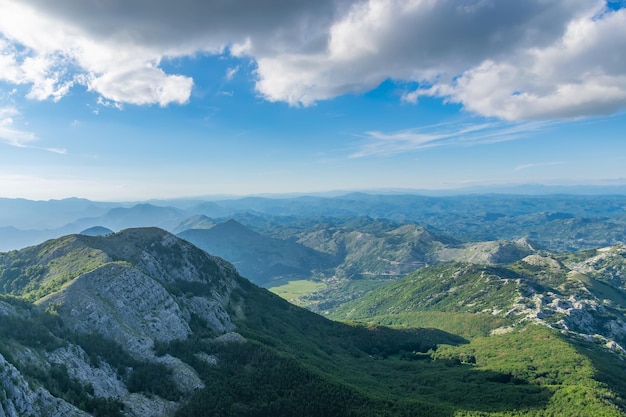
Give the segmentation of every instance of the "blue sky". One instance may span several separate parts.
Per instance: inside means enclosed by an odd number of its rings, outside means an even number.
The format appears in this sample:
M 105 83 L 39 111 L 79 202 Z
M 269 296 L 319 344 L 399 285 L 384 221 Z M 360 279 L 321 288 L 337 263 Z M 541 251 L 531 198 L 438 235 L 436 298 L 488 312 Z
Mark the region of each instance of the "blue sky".
M 43 199 L 77 196 L 98 200 L 132 201 L 159 198 L 397 188 L 418 189 L 447 189 L 478 185 L 534 183 L 562 185 L 626 183 L 626 12 L 623 1 L 561 0 L 556 2 L 489 0 L 369 0 L 347 1 L 261 0 L 257 1 L 73 0 L 0 0 L 0 197 Z

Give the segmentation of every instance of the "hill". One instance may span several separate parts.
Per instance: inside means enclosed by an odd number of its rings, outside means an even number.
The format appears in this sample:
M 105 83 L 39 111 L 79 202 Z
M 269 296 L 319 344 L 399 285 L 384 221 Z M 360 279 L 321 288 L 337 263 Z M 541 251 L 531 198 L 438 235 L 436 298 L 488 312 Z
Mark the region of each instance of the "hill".
M 336 308 L 330 316 L 341 319 L 370 320 L 388 323 L 432 326 L 452 331 L 445 322 L 446 315 L 471 314 L 471 318 L 483 317 L 486 324 L 497 326 L 514 326 L 530 322 L 551 326 L 568 334 L 588 340 L 595 339 L 625 354 L 621 346 L 626 344 L 626 292 L 621 286 L 616 286 L 580 272 L 585 269 L 579 264 L 572 264 L 572 269 L 553 257 L 532 254 L 515 263 L 505 266 L 490 266 L 462 263 L 458 263 L 422 268 L 402 279 L 377 289 L 359 299 Z M 418 318 L 421 313 L 425 316 L 439 317 L 440 323 L 413 323 L 409 317 Z M 462 334 L 461 329 L 453 329 Z
M 396 331 L 391 329 L 354 327 L 334 323 L 294 306 L 240 278 L 231 265 L 162 230 L 154 229 L 131 229 L 107 236 L 71 235 L 33 247 L 0 255 L 0 280 L 4 294 L 0 298 L 0 410 L 9 415 L 79 416 L 88 415 L 142 416 L 181 415 L 241 415 L 245 408 L 257 415 L 389 415 L 395 411 L 428 410 L 444 416 L 451 407 L 421 399 L 404 398 L 396 381 L 391 400 L 381 400 L 376 391 L 388 389 L 370 373 L 393 369 L 394 364 L 378 363 L 371 369 L 371 353 L 397 354 L 400 349 L 425 352 L 441 343 L 461 343 L 464 339 L 435 330 Z M 366 385 L 356 389 L 361 380 Z
M 393 224 L 397 227 L 407 224 L 420 225 L 434 234 L 450 236 L 461 242 L 471 242 L 528 239 L 541 247 L 555 251 L 573 251 L 613 245 L 626 242 L 626 195 L 508 195 L 484 194 L 437 197 L 412 194 L 376 194 L 352 193 L 333 197 L 308 196 L 293 198 L 265 198 L 257 197 L 212 201 L 180 200 L 153 202 L 146 204 L 99 203 L 79 199 L 39 202 L 17 199 L 0 199 L 0 250 L 12 250 L 100 225 L 116 230 L 132 227 L 157 226 L 176 233 L 192 228 L 209 228 L 212 219 L 218 219 L 215 223 L 233 218 L 262 234 L 286 240 L 297 239 L 300 232 L 312 231 L 318 222 L 335 224 L 354 223 L 354 219 L 376 223 L 382 227 Z M 363 231 L 363 227 L 353 224 L 351 228 Z M 201 225 L 202 218 L 209 223 Z
M 614 382 L 624 364 L 589 345 L 574 344 L 553 330 L 530 325 L 521 330 L 522 338 L 512 340 L 510 334 L 500 336 L 509 345 L 483 346 L 484 339 L 468 339 L 437 329 L 396 329 L 335 323 L 291 304 L 241 278 L 231 265 L 160 229 L 131 229 L 107 236 L 71 235 L 33 247 L 0 255 L 0 281 L 5 295 L 0 295 L 0 409 L 5 415 L 92 416 L 308 416 L 329 415 L 373 416 L 534 415 L 621 415 L 623 385 Z M 513 353 L 533 351 L 534 368 L 521 368 L 525 363 Z M 561 353 L 556 357 L 545 353 L 554 349 Z M 514 351 L 506 348 L 513 343 L 519 344 Z M 593 376 L 606 369 L 601 379 Z
M 233 264 L 242 275 L 260 285 L 267 285 L 273 280 L 288 278 L 292 279 L 309 278 L 315 275 L 316 271 L 325 269 L 332 265 L 332 257 L 294 242 L 264 236 L 231 219 L 227 221 L 206 229 L 192 229 L 181 232 L 178 236 L 194 244 L 207 252 L 226 259 Z
M 178 223 L 171 231 L 172 233 L 177 234 L 185 231 L 191 229 L 209 229 L 215 226 L 216 222 L 210 218 L 204 215 L 195 215 Z
M 99 226 L 94 226 L 80 232 L 80 234 L 84 235 L 93 236 L 102 236 L 115 233 L 114 232 L 114 231 L 105 227 Z
M 331 318 L 383 325 L 406 327 L 433 327 L 460 335 L 470 340 L 469 344 L 438 349 L 434 357 L 458 360 L 485 369 L 503 371 L 509 375 L 508 383 L 533 380 L 538 384 L 565 384 L 573 367 L 591 366 L 594 382 L 584 383 L 587 388 L 571 388 L 572 392 L 604 384 L 620 398 L 614 405 L 624 413 L 626 386 L 623 380 L 626 337 L 626 294 L 623 279 L 626 252 L 621 245 L 577 253 L 552 256 L 532 254 L 517 262 L 502 266 L 456 263 L 422 268 L 404 278 L 382 286 L 356 300 L 343 304 L 328 312 Z M 556 392 L 549 402 L 556 403 L 576 401 L 564 392 Z M 588 411 L 572 411 L 572 415 L 597 415 Z M 577 358 L 564 358 L 575 351 Z M 570 415 L 558 411 L 555 415 Z
M 415 224 L 404 224 L 367 218 L 341 220 L 337 219 L 322 219 L 314 225 L 305 224 L 293 229 L 289 226 L 276 228 L 284 235 L 289 235 L 299 243 L 333 256 L 336 262 L 334 266 L 322 272 L 322 280 L 325 286 L 310 293 L 302 294 L 296 301 L 316 311 L 330 310 L 345 302 L 359 297 L 385 283 L 402 277 L 423 266 L 462 261 L 488 265 L 504 264 L 518 260 L 536 252 L 535 245 L 524 238 L 512 241 L 463 242 Z

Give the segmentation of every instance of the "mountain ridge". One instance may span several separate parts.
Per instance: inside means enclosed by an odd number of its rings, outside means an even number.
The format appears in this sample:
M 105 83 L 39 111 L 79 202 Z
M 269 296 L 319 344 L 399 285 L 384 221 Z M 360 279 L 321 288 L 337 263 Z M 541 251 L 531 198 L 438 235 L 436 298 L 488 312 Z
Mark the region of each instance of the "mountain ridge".
M 625 389 L 616 372 L 624 368 L 615 357 L 594 350 L 593 362 L 555 330 L 531 324 L 488 340 L 463 337 L 433 328 L 391 328 L 337 323 L 290 304 L 238 275 L 232 265 L 159 228 L 127 229 L 109 236 L 71 235 L 22 250 L 0 255 L 0 284 L 14 294 L 0 296 L 0 410 L 14 414 L 60 416 L 225 416 L 260 415 L 286 416 L 351 415 L 356 417 L 429 415 L 443 417 L 551 413 L 621 416 Z M 537 358 L 531 370 L 526 359 L 512 356 L 517 351 L 531 350 Z M 472 266 L 466 267 L 501 275 L 504 267 Z M 520 346 L 519 350 L 494 351 L 501 341 Z M 605 382 L 593 379 L 595 369 L 607 370 Z M 561 352 L 560 356 L 543 360 L 547 348 Z M 581 259 L 562 259 L 562 265 Z M 25 404 L 23 398 L 41 398 Z M 513 280 L 522 273 L 511 271 Z M 497 361 L 504 354 L 508 362 Z

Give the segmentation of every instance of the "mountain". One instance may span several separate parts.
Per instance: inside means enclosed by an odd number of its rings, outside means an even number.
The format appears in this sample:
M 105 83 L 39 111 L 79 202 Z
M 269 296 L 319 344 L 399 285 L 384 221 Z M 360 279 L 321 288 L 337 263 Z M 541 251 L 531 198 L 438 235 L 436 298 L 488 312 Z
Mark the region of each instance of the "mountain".
M 158 201 L 134 205 L 119 203 L 103 203 L 80 199 L 33 201 L 18 199 L 0 199 L 0 250 L 12 250 L 100 225 L 115 230 L 131 227 L 157 226 L 177 233 L 186 228 L 200 228 L 200 226 L 179 224 L 192 216 L 205 216 L 222 221 L 233 218 L 260 232 L 272 237 L 289 238 L 293 236 L 279 236 L 269 232 L 280 233 L 279 226 L 285 230 L 321 219 L 369 218 L 375 221 L 393 221 L 399 226 L 406 224 L 418 224 L 435 233 L 451 236 L 460 241 L 467 242 L 528 239 L 549 250 L 570 251 L 613 245 L 626 242 L 626 195 L 536 195 L 482 194 L 447 196 L 434 196 L 411 194 L 379 194 L 351 193 L 332 197 L 310 196 L 274 198 L 252 197 L 209 201 L 187 200 Z
M 321 272 L 322 287 L 313 287 L 313 292 L 295 295 L 279 286 L 278 293 L 284 292 L 288 298 L 315 311 L 322 312 L 334 309 L 338 305 L 357 298 L 385 283 L 402 277 L 423 266 L 460 261 L 490 265 L 510 263 L 536 252 L 534 246 L 526 238 L 513 241 L 469 242 L 465 243 L 414 224 L 404 224 L 367 218 L 359 218 L 344 221 L 325 219 L 314 225 L 290 229 L 289 225 L 277 229 L 303 245 L 333 256 L 336 262 L 333 267 Z
M 205 386 L 198 376 L 179 359 L 168 355 L 155 356 L 154 344 L 189 338 L 195 320 L 218 335 L 235 329 L 225 308 L 238 277 L 233 268 L 222 260 L 213 257 L 159 229 L 132 229 L 108 236 L 71 235 L 18 251 L 0 254 L 0 287 L 3 293 L 16 297 L 0 299 L 1 330 L 3 334 L 0 350 L 2 360 L 9 363 L 3 369 L 19 380 L 36 381 L 44 387 L 35 389 L 26 384 L 21 391 L 0 399 L 1 409 L 12 415 L 88 415 L 80 410 L 101 415 L 164 415 L 174 412 L 178 400 Z M 175 296 L 192 287 L 204 295 L 196 297 Z M 41 397 L 42 401 L 20 402 L 20 398 Z M 161 374 L 161 381 L 149 381 L 155 374 Z M 8 382 L 0 377 L 0 387 L 5 388 Z M 19 299 L 35 301 L 31 305 Z
M 49 231 L 31 230 L 21 230 L 11 226 L 8 227 L 0 227 L 0 251 L 7 251 L 21 248 L 44 241 L 51 238 L 61 236 Z
M 181 221 L 189 216 L 185 211 L 172 207 L 162 207 L 144 203 L 135 205 L 131 207 L 116 207 L 109 210 L 104 214 L 98 217 L 80 219 L 73 223 L 64 227 L 67 229 L 74 229 L 78 227 L 90 227 L 96 225 L 100 225 L 115 230 L 119 230 L 134 227 L 158 227 L 167 230 L 174 228 Z
M 94 226 L 80 232 L 80 234 L 84 235 L 93 236 L 102 236 L 114 233 L 112 230 L 105 227 L 99 226 Z
M 559 255 L 533 254 L 509 265 L 497 266 L 457 263 L 425 267 L 401 279 L 378 288 L 358 299 L 339 306 L 327 313 L 327 317 L 373 324 L 409 327 L 433 327 L 461 335 L 469 340 L 469 344 L 438 349 L 433 357 L 453 359 L 487 369 L 509 372 L 508 383 L 526 383 L 531 380 L 541 385 L 572 385 L 568 389 L 579 390 L 568 376 L 572 369 L 589 363 L 594 369 L 594 386 L 614 391 L 607 396 L 618 399 L 615 405 L 622 415 L 625 411 L 626 386 L 623 376 L 626 371 L 626 290 L 623 279 L 626 250 L 621 246 Z M 550 402 L 569 402 L 568 396 L 556 391 Z M 600 415 L 595 412 L 579 411 L 571 415 Z M 558 411 L 555 415 L 570 415 Z
M 204 215 L 196 215 L 182 221 L 172 228 L 171 233 L 177 234 L 190 229 L 209 229 L 215 226 L 216 224 L 212 219 Z
M 608 275 L 591 266 L 598 260 L 592 257 L 582 263 L 569 261 L 569 266 L 554 257 L 537 254 L 532 254 L 517 262 L 504 266 L 491 266 L 463 263 L 456 263 L 422 268 L 400 280 L 381 287 L 357 300 L 338 307 L 331 315 L 336 318 L 358 320 L 377 318 L 389 324 L 397 316 L 401 317 L 436 312 L 442 317 L 462 313 L 487 315 L 498 325 L 504 322 L 514 325 L 529 322 L 550 326 L 568 334 L 586 339 L 596 338 L 622 352 L 626 352 L 621 346 L 626 346 L 626 290 L 623 285 L 615 286 L 600 277 Z M 616 252 L 617 247 L 604 253 Z M 420 325 L 431 325 L 434 323 L 420 323 Z M 437 327 L 444 328 L 440 322 Z M 619 261 L 623 265 L 624 257 Z
M 535 245 L 523 238 L 516 241 L 497 241 L 477 242 L 453 245 L 448 246 L 436 252 L 433 256 L 439 263 L 446 262 L 465 262 L 488 265 L 505 264 L 517 261 L 536 252 Z
M 483 194 L 437 197 L 410 194 L 394 195 L 352 193 L 332 198 L 306 197 L 290 199 L 252 199 L 219 202 L 222 206 L 236 208 L 240 211 L 246 210 L 246 205 L 258 215 L 263 214 L 274 216 L 292 216 L 300 219 L 317 217 L 352 218 L 366 216 L 376 220 L 385 219 L 400 223 L 410 223 L 422 225 L 433 232 L 451 236 L 463 242 L 478 241 L 511 240 L 527 238 L 547 249 L 565 251 L 577 250 L 618 244 L 626 242 L 626 195 L 533 195 Z
M 11 227 L 0 227 L 0 251 L 13 250 L 40 243 L 45 240 L 57 238 L 69 234 L 78 233 L 96 226 L 103 227 L 114 231 L 134 227 L 159 227 L 169 230 L 173 228 L 184 219 L 190 216 L 185 211 L 172 207 L 163 207 L 146 204 L 138 204 L 131 207 L 114 207 L 106 210 L 96 217 L 80 217 L 65 225 L 54 229 L 32 230 L 22 230 Z M 42 211 L 48 206 L 42 206 Z
M 231 219 L 207 229 L 192 229 L 179 233 L 178 236 L 194 244 L 210 253 L 223 258 L 234 264 L 238 271 L 243 275 L 259 285 L 263 285 L 274 279 L 289 277 L 294 278 L 309 278 L 314 275 L 316 271 L 328 268 L 332 263 L 332 257 L 309 248 L 295 242 L 278 239 L 264 236 Z
M 106 236 L 71 235 L 0 255 L 0 327 L 0 415 L 91 416 L 362 416 L 415 416 L 591 415 L 620 416 L 624 410 L 623 361 L 588 342 L 567 339 L 552 328 L 528 324 L 506 334 L 468 339 L 441 330 L 349 325 L 334 322 L 292 305 L 240 277 L 231 265 L 158 228 L 130 229 Z M 498 275 L 508 268 L 458 265 L 442 267 L 467 270 L 467 276 Z M 507 283 L 498 290 L 503 297 L 508 293 Z M 496 277 L 488 279 L 498 288 Z
M 626 245 L 623 244 L 610 247 L 606 247 L 570 254 L 562 254 L 563 262 L 574 270 L 590 277 L 626 291 Z
M 41 230 L 58 228 L 79 218 L 86 217 L 92 217 L 101 215 L 108 210 L 122 204 L 116 203 L 93 202 L 89 200 L 77 198 L 71 198 L 59 200 L 39 201 L 35 201 L 23 199 L 18 199 L 0 198 L 0 227 L 6 227 L 11 226 L 17 229 L 30 230 Z

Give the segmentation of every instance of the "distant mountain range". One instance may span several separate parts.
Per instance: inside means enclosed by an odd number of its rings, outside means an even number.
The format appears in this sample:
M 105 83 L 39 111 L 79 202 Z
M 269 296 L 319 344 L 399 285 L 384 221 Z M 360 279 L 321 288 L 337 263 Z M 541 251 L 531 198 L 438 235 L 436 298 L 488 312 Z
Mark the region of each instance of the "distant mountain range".
M 527 245 L 515 246 L 523 239 L 535 249 L 543 248 L 555 251 L 572 251 L 626 243 L 626 196 L 615 195 L 595 196 L 565 195 L 537 196 L 501 195 L 473 195 L 449 197 L 431 197 L 415 195 L 376 195 L 353 193 L 337 197 L 302 197 L 282 199 L 256 198 L 215 201 L 177 201 L 180 207 L 145 204 L 112 207 L 110 203 L 96 203 L 78 199 L 44 202 L 0 199 L 0 225 L 8 224 L 0 228 L 0 251 L 14 250 L 72 233 L 78 233 L 98 226 L 115 232 L 130 227 L 156 226 L 184 236 L 208 251 L 223 256 L 235 264 L 245 276 L 264 285 L 277 278 L 378 278 L 402 276 L 423 265 L 455 261 L 467 261 L 499 264 L 510 262 L 529 254 Z M 87 213 L 100 213 L 96 216 L 75 218 L 61 227 L 21 230 L 14 225 L 36 224 L 31 218 L 36 211 L 39 223 L 51 226 Z M 239 229 L 225 226 L 209 231 L 233 218 L 240 224 Z

